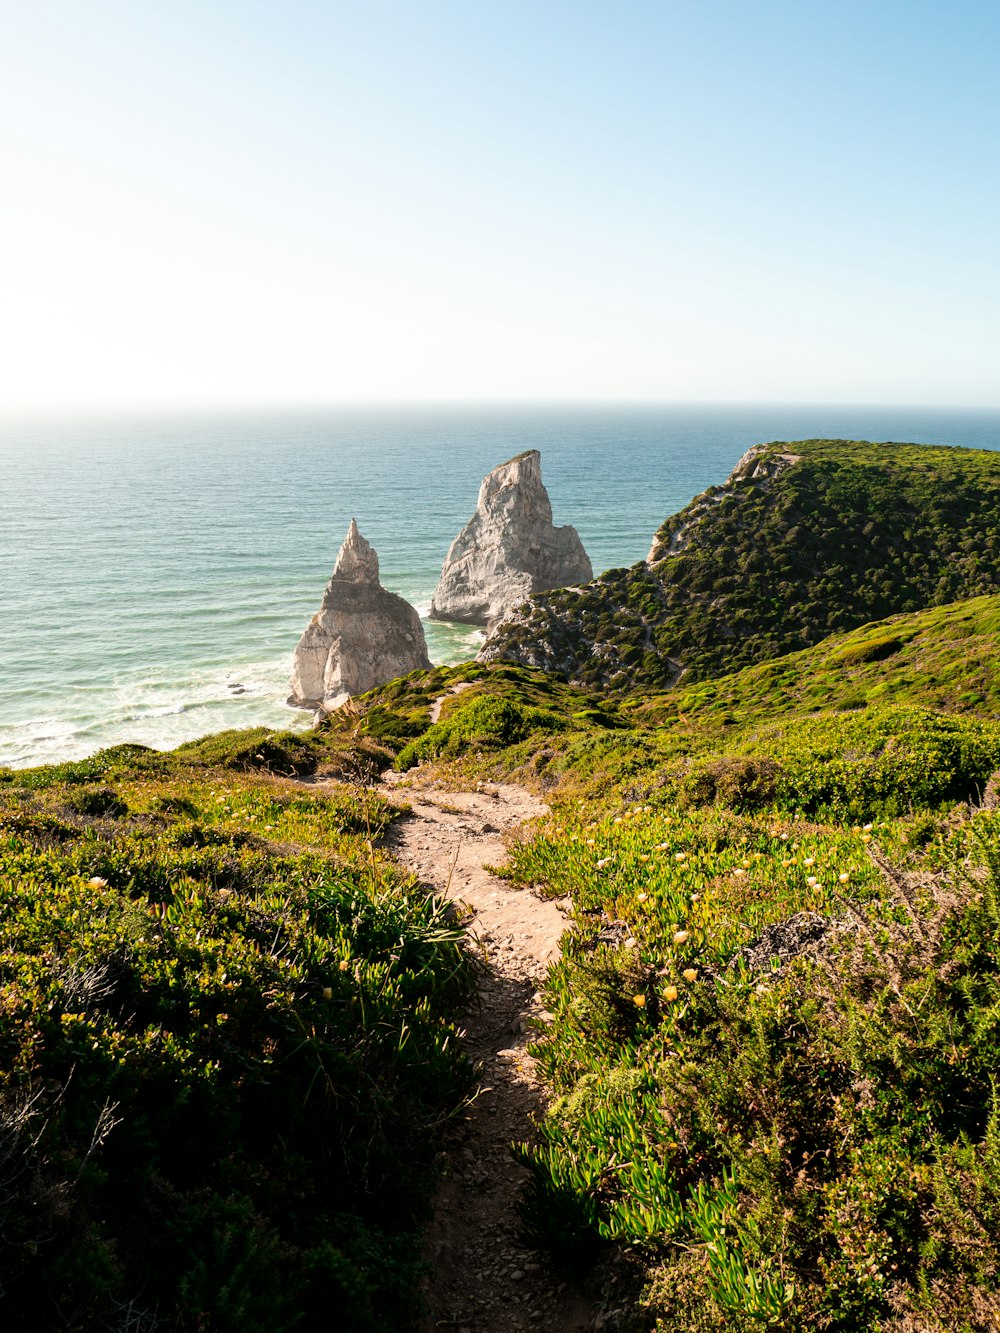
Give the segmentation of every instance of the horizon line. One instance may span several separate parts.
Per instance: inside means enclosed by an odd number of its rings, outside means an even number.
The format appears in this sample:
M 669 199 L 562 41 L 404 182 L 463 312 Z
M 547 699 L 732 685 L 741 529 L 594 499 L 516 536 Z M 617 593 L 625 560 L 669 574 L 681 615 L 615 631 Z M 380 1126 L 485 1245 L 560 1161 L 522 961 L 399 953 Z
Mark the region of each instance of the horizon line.
M 465 410 L 605 410 L 689 408 L 708 409 L 788 409 L 989 412 L 1000 412 L 1000 402 L 900 401 L 886 399 L 662 398 L 563 398 L 555 397 L 514 399 L 456 398 L 389 399 L 213 400 L 178 401 L 154 399 L 138 401 L 115 400 L 48 403 L 29 401 L 0 403 L 0 419 L 136 415 L 319 413 L 346 411 L 371 412 Z

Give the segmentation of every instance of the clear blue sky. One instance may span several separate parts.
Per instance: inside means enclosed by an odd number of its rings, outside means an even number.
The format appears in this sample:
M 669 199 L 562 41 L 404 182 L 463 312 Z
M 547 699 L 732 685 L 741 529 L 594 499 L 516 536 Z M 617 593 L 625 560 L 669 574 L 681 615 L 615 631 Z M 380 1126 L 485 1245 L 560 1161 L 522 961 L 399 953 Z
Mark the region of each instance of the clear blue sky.
M 1000 3 L 886 2 L 614 2 L 247 0 L 0 0 L 0 189 L 0 403 L 313 403 L 342 400 L 781 400 L 1000 405 Z

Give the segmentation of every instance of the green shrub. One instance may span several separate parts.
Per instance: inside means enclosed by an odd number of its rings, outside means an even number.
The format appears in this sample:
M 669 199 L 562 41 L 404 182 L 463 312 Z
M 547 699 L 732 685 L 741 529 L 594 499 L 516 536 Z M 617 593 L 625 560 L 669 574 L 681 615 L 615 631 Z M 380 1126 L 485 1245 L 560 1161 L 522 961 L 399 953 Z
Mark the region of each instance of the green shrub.
M 470 968 L 446 912 L 370 845 L 390 818 L 385 803 L 371 793 L 340 788 L 328 795 L 218 768 L 209 775 L 173 777 L 117 763 L 114 789 L 34 772 L 0 800 L 0 1179 L 0 1313 L 7 1328 L 50 1333 L 56 1292 L 60 1327 L 101 1327 L 129 1312 L 135 1326 L 230 1330 L 327 1329 L 334 1300 L 338 1327 L 358 1333 L 409 1326 L 418 1271 L 416 1229 L 426 1205 L 437 1126 L 460 1105 L 470 1081 L 450 1020 L 470 994 Z M 73 807 L 116 823 L 61 824 L 49 812 Z M 225 739 L 198 752 L 238 757 L 243 743 Z
M 10 778 L 17 786 L 30 789 L 91 783 L 123 773 L 156 772 L 163 768 L 163 756 L 145 746 L 129 744 L 108 748 L 82 760 L 11 772 Z
M 88 787 L 70 792 L 65 803 L 68 809 L 85 816 L 100 818 L 104 817 L 117 818 L 129 813 L 127 804 L 115 790 L 109 787 Z
M 264 728 L 224 731 L 179 746 L 174 753 L 185 762 L 211 767 L 220 767 L 242 772 L 262 771 L 288 775 L 306 774 L 314 772 L 321 757 L 321 752 L 312 733 L 280 732 Z
M 392 745 L 403 745 L 410 740 L 420 736 L 427 728 L 427 723 L 404 713 L 397 712 L 385 706 L 376 705 L 367 709 L 364 715 L 363 725 L 365 733 L 378 741 Z
M 500 749 L 516 744 L 534 731 L 562 731 L 569 725 L 564 717 L 550 709 L 522 705 L 509 698 L 482 694 L 460 706 L 448 717 L 435 724 L 422 736 L 405 747 L 397 758 L 396 767 L 403 771 L 424 760 L 453 757 L 471 749 Z
M 783 751 L 775 798 L 785 806 L 828 818 L 867 819 L 877 815 L 899 815 L 914 810 L 976 800 L 1000 762 L 1000 729 L 996 724 L 942 715 L 916 708 L 867 709 L 865 715 L 810 719 L 796 724 L 793 746 L 785 736 L 777 743 Z M 776 740 L 767 738 L 762 744 L 771 749 Z
M 755 810 L 772 803 L 778 793 L 781 770 L 780 764 L 768 758 L 722 758 L 709 761 L 703 761 L 679 782 L 679 795 L 681 799 L 695 805 L 702 805 L 717 801 L 738 810 Z
M 834 659 L 837 664 L 847 667 L 874 661 L 882 661 L 900 651 L 904 643 L 898 638 L 888 637 L 859 643 L 844 650 Z

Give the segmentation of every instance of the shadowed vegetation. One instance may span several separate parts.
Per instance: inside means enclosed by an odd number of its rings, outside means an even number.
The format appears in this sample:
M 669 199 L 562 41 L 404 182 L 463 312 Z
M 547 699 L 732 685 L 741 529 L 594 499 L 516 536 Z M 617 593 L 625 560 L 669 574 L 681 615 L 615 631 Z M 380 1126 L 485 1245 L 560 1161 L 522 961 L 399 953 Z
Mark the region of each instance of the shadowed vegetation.
M 449 1020 L 470 994 L 471 974 L 460 940 L 444 911 L 373 845 L 391 815 L 383 800 L 364 788 L 309 789 L 269 774 L 344 761 L 347 746 L 305 737 L 258 732 L 218 736 L 165 756 L 128 746 L 80 763 L 4 774 L 0 789 L 0 1257 L 0 1307 L 7 1327 L 48 1332 L 55 1327 L 259 1331 L 328 1328 L 332 1308 L 340 1328 L 370 1332 L 411 1325 L 418 1255 L 416 1230 L 425 1210 L 438 1127 L 461 1104 L 470 1084 Z

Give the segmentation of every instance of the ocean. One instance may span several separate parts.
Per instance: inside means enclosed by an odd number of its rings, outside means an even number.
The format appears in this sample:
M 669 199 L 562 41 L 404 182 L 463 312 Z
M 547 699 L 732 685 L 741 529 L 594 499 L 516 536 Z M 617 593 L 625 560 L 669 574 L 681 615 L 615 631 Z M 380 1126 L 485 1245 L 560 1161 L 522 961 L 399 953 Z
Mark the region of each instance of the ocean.
M 432 661 L 452 663 L 474 657 L 481 637 L 475 630 L 426 622 L 426 612 L 448 545 L 473 512 L 482 475 L 526 448 L 538 448 L 556 522 L 576 525 L 597 572 L 643 559 L 657 525 L 708 485 L 723 481 L 743 450 L 760 441 L 814 437 L 845 437 L 1000 448 L 1000 411 L 874 407 L 678 405 L 621 407 L 433 407 L 2 420 L 0 431 L 0 764 L 14 767 L 82 757 L 122 741 L 166 748 L 225 727 L 309 725 L 310 716 L 285 704 L 292 651 L 321 596 L 352 515 L 379 553 L 383 584 L 421 609 Z

